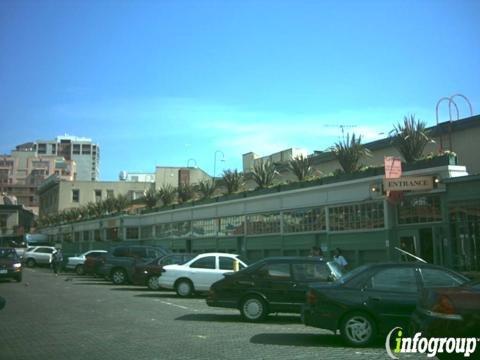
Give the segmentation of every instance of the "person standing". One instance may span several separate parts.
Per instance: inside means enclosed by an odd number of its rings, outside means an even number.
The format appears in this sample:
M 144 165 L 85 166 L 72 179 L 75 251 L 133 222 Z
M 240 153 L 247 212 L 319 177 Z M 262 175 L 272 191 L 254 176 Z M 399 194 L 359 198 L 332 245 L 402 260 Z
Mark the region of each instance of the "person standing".
M 52 264 L 54 273 L 58 275 L 58 274 L 61 270 L 63 262 L 63 254 L 61 248 L 59 248 L 54 252 L 53 256 L 53 260 Z
M 345 258 L 342 254 L 340 249 L 338 248 L 337 247 L 334 251 L 334 261 L 344 269 L 348 266 L 348 263 Z
M 316 257 L 320 257 L 323 261 L 323 253 L 319 246 L 313 246 L 311 249 L 309 256 Z

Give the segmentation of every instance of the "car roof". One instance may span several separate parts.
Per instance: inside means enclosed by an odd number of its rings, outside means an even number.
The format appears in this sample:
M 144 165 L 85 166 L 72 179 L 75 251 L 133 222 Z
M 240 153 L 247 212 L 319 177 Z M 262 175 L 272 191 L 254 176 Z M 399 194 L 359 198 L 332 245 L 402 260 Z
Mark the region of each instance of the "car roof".
M 215 252 L 212 252 L 208 253 L 201 253 L 195 256 L 198 257 L 215 256 L 223 256 L 236 257 L 240 256 L 237 254 L 227 253 Z
M 268 262 L 289 261 L 311 261 L 315 262 L 322 261 L 326 261 L 325 259 L 319 256 L 278 256 L 274 257 L 268 257 L 260 260 L 262 260 Z

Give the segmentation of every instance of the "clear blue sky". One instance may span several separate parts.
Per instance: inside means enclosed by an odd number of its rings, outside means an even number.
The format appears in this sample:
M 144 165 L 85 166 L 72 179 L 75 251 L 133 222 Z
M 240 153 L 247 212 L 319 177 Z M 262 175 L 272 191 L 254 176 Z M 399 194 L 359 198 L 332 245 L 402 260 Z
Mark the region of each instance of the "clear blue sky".
M 106 1 L 42 1 L 0 0 L 0 153 L 7 153 L 18 144 L 37 139 L 50 139 L 62 134 L 90 137 L 101 146 L 101 180 L 117 179 L 120 170 L 153 172 L 156 165 L 186 166 L 188 159 L 194 158 L 199 166 L 212 174 L 215 150 L 223 150 L 226 162 L 217 162 L 217 174 L 224 168 L 241 168 L 241 155 L 250 151 L 264 155 L 290 147 L 323 150 L 331 146 L 342 135 L 338 125 L 353 125 L 350 129 L 370 140 L 380 137 L 407 114 L 414 113 L 429 125 L 435 124 L 435 105 L 440 98 L 460 92 L 469 98 L 477 115 L 480 107 L 480 1 L 471 0 L 359 1 L 284 0 Z M 459 100 L 461 116 L 469 116 L 467 106 Z M 440 120 L 448 119 L 445 102 Z

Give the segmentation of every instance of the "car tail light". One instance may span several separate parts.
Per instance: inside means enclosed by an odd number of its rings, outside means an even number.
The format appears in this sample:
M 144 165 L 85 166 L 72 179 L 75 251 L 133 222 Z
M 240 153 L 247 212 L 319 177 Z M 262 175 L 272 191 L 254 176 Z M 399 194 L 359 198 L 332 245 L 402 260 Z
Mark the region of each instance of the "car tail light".
M 451 300 L 445 295 L 441 295 L 433 305 L 430 311 L 426 311 L 427 314 L 433 317 L 448 319 L 455 320 L 462 320 L 462 315 L 456 314 L 456 310 Z
M 311 305 L 315 305 L 317 302 L 318 298 L 314 290 L 308 290 L 306 294 L 306 300 L 307 304 Z

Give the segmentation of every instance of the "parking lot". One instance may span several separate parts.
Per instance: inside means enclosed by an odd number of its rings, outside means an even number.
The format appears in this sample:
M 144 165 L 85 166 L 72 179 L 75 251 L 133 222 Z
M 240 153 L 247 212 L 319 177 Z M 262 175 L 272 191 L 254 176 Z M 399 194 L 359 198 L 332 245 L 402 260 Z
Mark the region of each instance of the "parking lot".
M 0 311 L 0 356 L 2 360 L 16 359 L 327 359 L 331 358 L 354 359 L 388 359 L 382 341 L 372 347 L 363 349 L 346 348 L 340 338 L 329 332 L 305 327 L 296 315 L 272 315 L 259 325 L 241 321 L 238 311 L 207 307 L 203 297 L 181 299 L 172 291 L 150 291 L 143 287 L 129 286 L 117 286 L 98 278 L 68 274 L 55 275 L 46 268 L 24 269 L 24 282 L 0 281 L 0 293 L 7 301 L 6 307 Z M 403 355 L 402 358 L 415 358 Z

